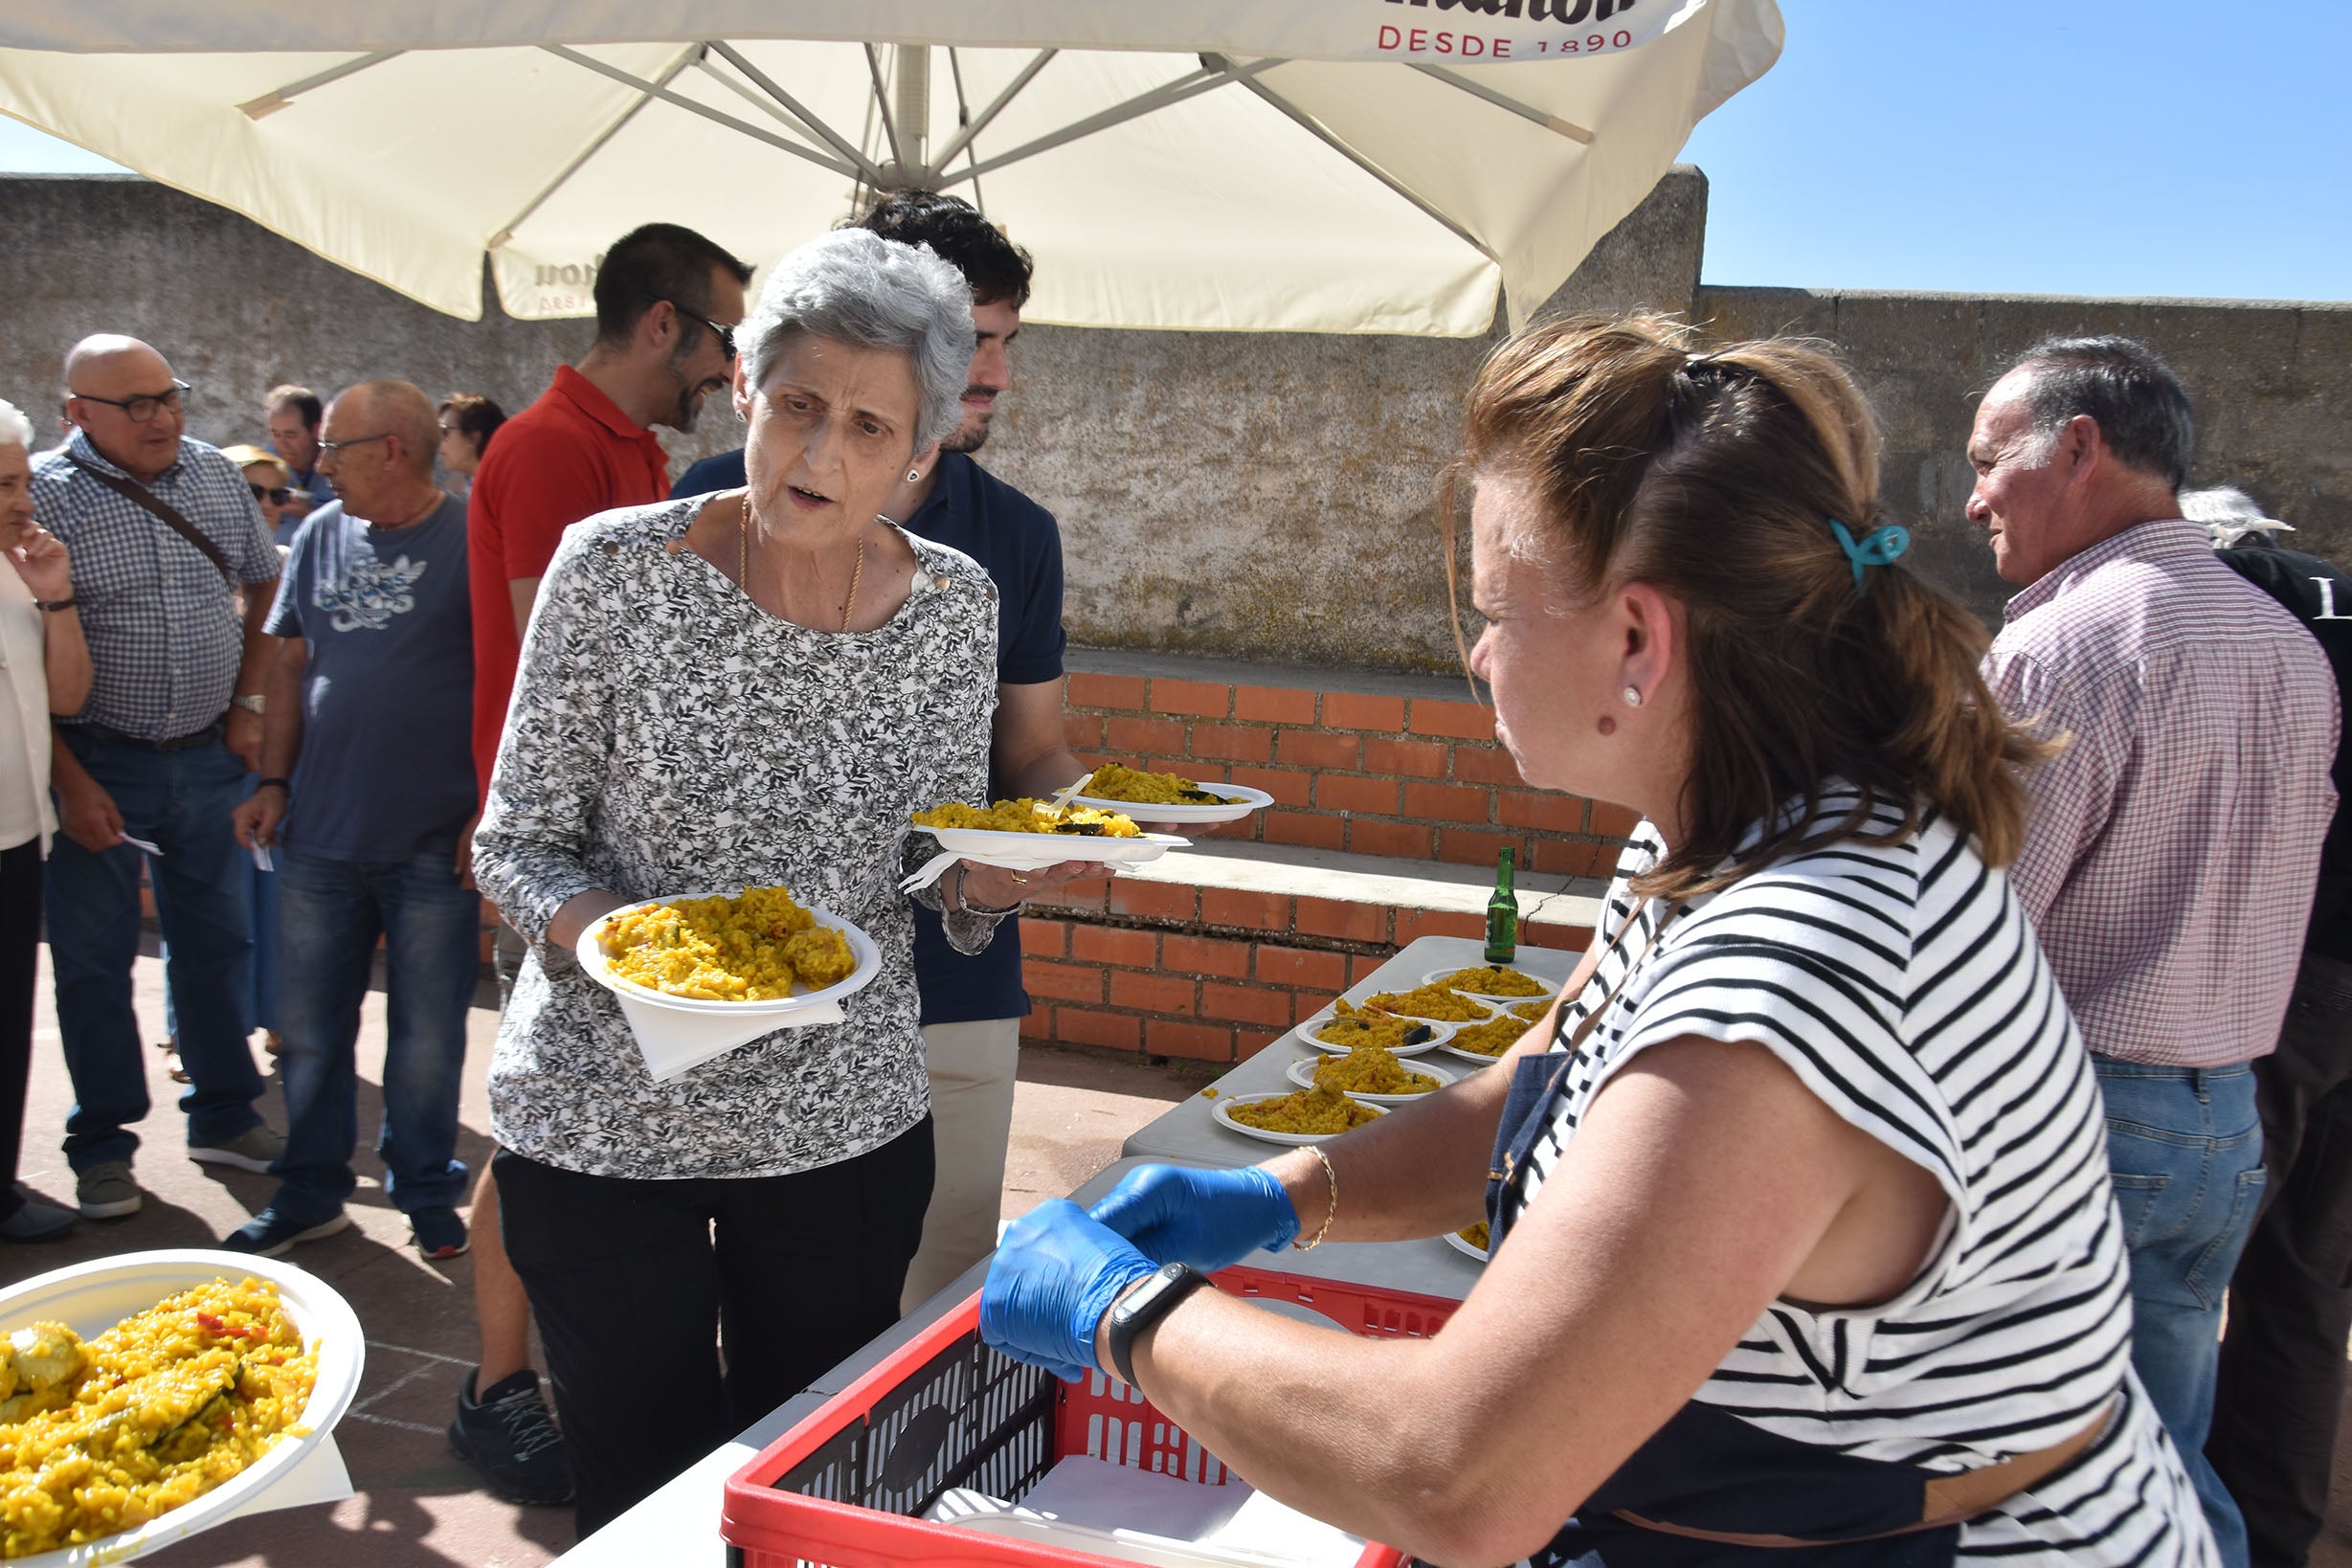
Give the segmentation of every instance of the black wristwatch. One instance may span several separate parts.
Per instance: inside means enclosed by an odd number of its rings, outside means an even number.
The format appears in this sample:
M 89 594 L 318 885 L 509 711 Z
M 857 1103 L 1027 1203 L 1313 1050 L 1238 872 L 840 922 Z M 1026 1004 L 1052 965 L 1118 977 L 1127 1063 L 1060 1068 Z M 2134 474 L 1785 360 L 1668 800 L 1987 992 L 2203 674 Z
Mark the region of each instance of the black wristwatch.
M 1109 1311 L 1107 1340 L 1112 1365 L 1119 1378 L 1131 1387 L 1136 1385 L 1131 1357 L 1135 1337 L 1195 1290 L 1209 1283 L 1207 1276 L 1181 1263 L 1170 1263 L 1122 1298 Z
M 290 779 L 282 777 L 266 777 L 258 780 L 255 786 L 256 790 L 268 787 L 277 787 L 290 795 Z

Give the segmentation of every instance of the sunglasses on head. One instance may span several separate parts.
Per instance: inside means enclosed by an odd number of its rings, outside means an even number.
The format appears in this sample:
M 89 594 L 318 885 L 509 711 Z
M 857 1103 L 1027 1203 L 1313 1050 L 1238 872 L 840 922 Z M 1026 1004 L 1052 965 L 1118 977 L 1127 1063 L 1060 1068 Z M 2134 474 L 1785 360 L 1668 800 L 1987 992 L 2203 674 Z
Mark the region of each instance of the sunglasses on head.
M 265 486 L 249 482 L 248 486 L 257 502 L 266 501 L 272 504 L 284 505 L 292 492 L 289 486 Z

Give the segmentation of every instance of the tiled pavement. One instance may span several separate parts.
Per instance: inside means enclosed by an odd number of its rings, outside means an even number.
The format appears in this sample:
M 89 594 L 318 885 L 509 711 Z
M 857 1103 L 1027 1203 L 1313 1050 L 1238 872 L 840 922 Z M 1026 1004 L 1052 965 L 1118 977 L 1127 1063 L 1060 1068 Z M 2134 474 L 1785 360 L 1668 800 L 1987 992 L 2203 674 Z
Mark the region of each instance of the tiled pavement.
M 359 1313 L 369 1343 L 361 1395 L 336 1433 L 358 1494 L 339 1506 L 288 1510 L 233 1522 L 147 1559 L 164 1568 L 537 1568 L 572 1544 L 571 1509 L 524 1508 L 494 1500 L 449 1451 L 444 1435 L 459 1381 L 475 1357 L 469 1258 L 427 1264 L 409 1243 L 407 1221 L 388 1204 L 371 1154 L 361 1154 L 352 1229 L 287 1256 L 340 1288 Z M 1007 1217 L 1069 1191 L 1115 1157 L 1126 1136 L 1202 1081 L 1140 1062 L 1025 1044 L 1005 1191 Z M 146 1201 L 136 1217 L 80 1225 L 63 1242 L 0 1247 L 0 1285 L 92 1257 L 155 1247 L 212 1245 L 269 1199 L 272 1178 L 187 1161 L 184 1129 L 159 1052 L 146 1061 L 153 1109 L 139 1130 L 145 1141 L 135 1166 Z M 44 950 L 21 1177 L 34 1196 L 71 1207 L 74 1182 L 57 1145 L 71 1095 L 57 1042 Z M 459 1156 L 477 1168 L 489 1148 L 483 1078 L 497 1022 L 495 990 L 485 985 L 472 1011 Z M 362 1016 L 360 1127 L 369 1145 L 381 1111 L 376 1090 L 384 1041 L 383 997 L 376 992 Z M 136 999 L 147 1040 L 163 1040 L 161 965 L 150 954 L 137 963 Z M 273 1075 L 263 1113 L 282 1127 L 281 1090 Z M 702 1528 L 716 1528 L 717 1497 Z

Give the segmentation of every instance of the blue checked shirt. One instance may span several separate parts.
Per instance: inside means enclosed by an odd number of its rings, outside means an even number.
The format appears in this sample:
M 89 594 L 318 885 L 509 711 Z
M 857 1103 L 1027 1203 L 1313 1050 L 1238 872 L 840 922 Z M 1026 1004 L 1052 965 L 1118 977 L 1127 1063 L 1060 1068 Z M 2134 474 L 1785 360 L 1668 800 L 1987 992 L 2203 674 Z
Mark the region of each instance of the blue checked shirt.
M 158 742 L 200 730 L 222 717 L 234 693 L 243 653 L 243 629 L 234 596 L 215 565 L 158 517 L 73 465 L 67 451 L 109 472 L 128 478 L 76 431 L 65 450 L 47 454 L 34 461 L 32 491 L 36 520 L 66 545 L 72 558 L 74 592 L 95 671 L 90 697 L 72 722 L 95 724 L 136 738 Z M 212 539 L 246 584 L 273 583 L 280 573 L 280 558 L 241 473 L 220 450 L 184 438 L 177 461 L 147 488 Z

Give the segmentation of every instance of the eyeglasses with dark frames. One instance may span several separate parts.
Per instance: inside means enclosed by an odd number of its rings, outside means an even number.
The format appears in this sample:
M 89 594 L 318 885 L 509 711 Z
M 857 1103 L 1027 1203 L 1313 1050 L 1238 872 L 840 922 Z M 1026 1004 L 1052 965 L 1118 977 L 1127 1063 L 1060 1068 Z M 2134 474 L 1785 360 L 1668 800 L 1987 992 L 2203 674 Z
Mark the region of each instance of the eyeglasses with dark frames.
M 133 423 L 146 423 L 153 419 L 160 410 L 181 411 L 193 389 L 190 384 L 174 379 L 170 391 L 158 394 L 145 394 L 126 399 L 115 399 L 78 392 L 70 394 L 81 400 L 116 407 Z
M 671 302 L 676 312 L 708 328 L 718 338 L 724 355 L 730 361 L 737 357 L 737 351 L 734 328 L 723 325 L 708 318 Z
M 389 438 L 392 433 L 387 432 L 338 441 L 319 441 L 318 446 L 322 456 L 338 454 L 349 448 Z

